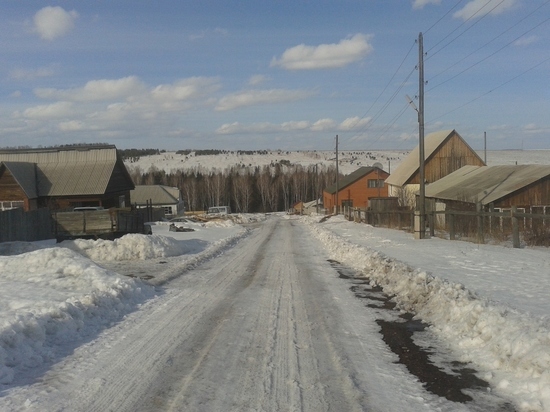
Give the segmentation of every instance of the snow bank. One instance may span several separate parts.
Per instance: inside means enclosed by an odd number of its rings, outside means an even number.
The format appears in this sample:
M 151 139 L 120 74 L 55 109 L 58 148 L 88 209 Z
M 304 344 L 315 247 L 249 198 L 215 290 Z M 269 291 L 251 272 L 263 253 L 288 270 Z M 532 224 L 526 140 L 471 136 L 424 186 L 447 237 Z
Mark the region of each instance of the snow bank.
M 74 250 L 93 260 L 102 261 L 141 260 L 182 255 L 189 251 L 189 246 L 185 240 L 177 240 L 168 236 L 156 235 L 128 234 L 120 238 L 113 240 L 91 240 L 79 239 L 61 242 L 60 246 Z
M 5 384 L 12 382 L 18 371 L 38 366 L 55 358 L 56 352 L 69 342 L 79 340 L 94 333 L 117 320 L 134 308 L 140 302 L 153 296 L 154 289 L 137 280 L 122 277 L 100 267 L 88 259 L 67 248 L 54 247 L 11 256 L 0 256 L 0 312 L 2 316 L 0 327 L 0 383 Z
M 302 218 L 314 234 L 325 246 L 331 257 L 361 272 L 374 283 L 383 287 L 386 293 L 395 295 L 394 299 L 400 308 L 415 313 L 417 317 L 430 324 L 433 331 L 446 341 L 462 357 L 462 361 L 471 362 L 477 366 L 482 378 L 491 383 L 491 387 L 514 401 L 521 411 L 550 411 L 550 324 L 547 319 L 535 318 L 496 304 L 476 295 L 457 283 L 453 283 L 398 262 L 366 247 L 351 243 L 325 229 L 313 218 Z

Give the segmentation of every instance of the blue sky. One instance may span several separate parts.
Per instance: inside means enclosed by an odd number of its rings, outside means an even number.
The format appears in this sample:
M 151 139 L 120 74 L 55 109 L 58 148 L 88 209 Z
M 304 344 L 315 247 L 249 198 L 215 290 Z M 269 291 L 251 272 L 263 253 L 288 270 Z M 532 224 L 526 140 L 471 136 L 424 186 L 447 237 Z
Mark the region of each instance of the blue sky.
M 2 62 L 0 70 L 0 147 L 45 146 L 79 143 L 111 143 L 120 148 L 199 149 L 235 149 L 332 150 L 338 134 L 341 150 L 412 149 L 418 142 L 417 112 L 407 104 L 406 94 L 418 105 L 418 34 L 424 36 L 425 102 L 425 133 L 454 128 L 476 149 L 483 149 L 483 133 L 487 133 L 489 149 L 550 149 L 550 0 L 321 0 L 163 1 L 127 0 L 63 1 L 1 0 L 0 50 Z

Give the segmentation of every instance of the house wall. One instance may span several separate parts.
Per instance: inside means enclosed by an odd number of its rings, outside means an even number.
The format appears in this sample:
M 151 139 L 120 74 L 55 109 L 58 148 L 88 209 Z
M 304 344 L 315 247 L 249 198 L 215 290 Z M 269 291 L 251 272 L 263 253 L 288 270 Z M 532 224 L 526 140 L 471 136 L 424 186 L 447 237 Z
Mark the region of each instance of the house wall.
M 4 205 L 7 207 L 2 207 L 3 202 L 23 202 L 24 206 L 23 208 L 25 211 L 36 210 L 36 201 L 32 201 L 28 199 L 24 191 L 14 178 L 10 171 L 6 170 L 0 175 L 0 204 L 0 210 L 9 208 L 9 205 Z
M 531 206 L 546 206 L 550 205 L 550 175 L 544 179 L 540 180 L 513 193 L 509 196 L 500 199 L 494 203 L 494 206 L 500 208 L 508 208 L 512 206 L 524 207 L 527 208 Z
M 349 202 L 351 202 L 353 207 L 365 208 L 369 206 L 368 199 L 374 197 L 388 197 L 388 187 L 385 183 L 383 187 L 377 188 L 368 188 L 368 180 L 379 180 L 384 181 L 389 175 L 387 172 L 375 170 L 340 190 L 338 196 L 338 202 L 340 206 Z M 332 211 L 335 205 L 336 199 L 336 195 L 327 192 L 323 192 L 323 205 L 327 210 Z
M 482 166 L 486 165 L 472 148 L 454 132 L 449 137 L 431 157 L 425 160 L 425 168 L 424 175 L 426 183 L 432 183 L 444 177 L 466 165 Z M 416 172 L 406 184 L 420 184 L 419 172 Z

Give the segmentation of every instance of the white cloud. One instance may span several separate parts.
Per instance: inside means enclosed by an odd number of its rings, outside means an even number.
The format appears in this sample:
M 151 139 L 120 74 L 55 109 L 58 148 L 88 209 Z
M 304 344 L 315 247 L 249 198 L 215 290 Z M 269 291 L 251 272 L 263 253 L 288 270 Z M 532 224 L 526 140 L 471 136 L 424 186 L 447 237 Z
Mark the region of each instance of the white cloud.
M 515 46 L 521 47 L 526 46 L 532 44 L 538 41 L 539 37 L 535 35 L 531 35 L 533 36 L 524 36 L 519 39 L 512 44 Z
M 301 90 L 269 89 L 271 90 L 249 90 L 231 94 L 221 98 L 218 103 L 215 110 L 222 111 L 233 110 L 238 108 L 262 104 L 267 104 L 282 103 L 301 100 L 305 99 L 311 96 L 313 93 L 309 91 Z
M 74 28 L 74 23 L 79 14 L 75 11 L 66 12 L 63 8 L 58 6 L 54 7 L 49 6 L 43 8 L 36 13 L 33 20 L 34 24 L 34 31 L 39 34 L 40 37 L 46 40 L 53 40 L 66 34 Z
M 22 95 L 21 91 L 17 90 L 10 94 L 10 97 L 18 98 L 22 96 Z
M 75 120 L 71 120 L 71 121 L 60 122 L 58 125 L 59 130 L 65 132 L 71 132 L 80 131 L 84 129 L 85 127 L 82 121 Z
M 371 118 L 370 117 L 366 118 L 352 117 L 344 120 L 339 126 L 339 130 L 344 131 L 349 131 L 358 130 L 364 127 L 370 122 Z
M 9 75 L 10 79 L 17 80 L 33 80 L 39 78 L 50 77 L 55 74 L 55 70 L 51 67 L 43 67 L 35 69 L 15 69 L 11 71 Z
M 510 9 L 516 5 L 517 0 L 472 0 L 461 9 L 454 13 L 453 17 L 458 18 L 463 20 L 467 20 L 473 17 L 481 17 L 490 11 L 490 15 L 498 15 Z
M 312 123 L 306 120 L 298 121 L 290 121 L 279 124 L 275 124 L 267 122 L 263 122 L 253 123 L 249 125 L 245 125 L 238 122 L 224 124 L 217 129 L 215 133 L 222 134 L 240 134 L 263 133 L 296 132 L 300 131 L 323 132 L 351 131 L 359 129 L 369 123 L 370 118 L 365 119 L 361 119 L 357 117 L 352 117 L 346 119 L 339 124 L 332 119 L 328 118 L 320 119 Z
M 421 9 L 425 7 L 425 6 L 429 4 L 433 4 L 437 5 L 441 4 L 441 0 L 414 0 L 413 3 L 413 9 Z
M 141 93 L 145 91 L 145 87 L 141 81 L 135 76 L 130 76 L 124 78 L 111 80 L 105 79 L 88 81 L 83 88 L 64 89 L 42 88 L 34 90 L 36 96 L 45 99 L 55 99 L 82 102 L 105 101 L 118 99 Z
M 270 66 L 279 66 L 285 69 L 292 70 L 304 70 L 334 68 L 339 68 L 360 60 L 372 52 L 373 48 L 369 41 L 373 37 L 370 35 L 356 34 L 350 38 L 341 40 L 338 44 L 322 44 L 318 46 L 307 46 L 303 44 L 287 49 L 282 55 L 280 59 L 273 58 Z
M 195 99 L 208 95 L 216 91 L 221 87 L 218 78 L 197 77 L 193 77 L 174 82 L 173 84 L 165 84 L 157 86 L 152 90 L 151 95 L 155 100 L 167 102 L 181 101 Z
M 73 107 L 71 102 L 62 101 L 47 105 L 40 105 L 28 108 L 23 112 L 23 116 L 30 119 L 45 119 L 45 120 L 58 118 L 67 116 L 73 113 Z
M 264 75 L 252 75 L 247 83 L 251 86 L 257 86 L 271 79 L 268 77 Z

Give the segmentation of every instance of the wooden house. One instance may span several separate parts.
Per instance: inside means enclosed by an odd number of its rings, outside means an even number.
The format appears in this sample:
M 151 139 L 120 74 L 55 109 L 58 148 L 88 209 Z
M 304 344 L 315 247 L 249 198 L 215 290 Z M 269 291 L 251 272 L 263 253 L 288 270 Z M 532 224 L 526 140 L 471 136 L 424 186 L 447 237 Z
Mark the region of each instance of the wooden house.
M 27 211 L 47 207 L 53 210 L 67 210 L 81 206 L 101 206 L 105 208 L 130 206 L 130 190 L 134 189 L 134 184 L 114 145 L 80 145 L 42 149 L 22 149 L 0 150 L 0 211 L 20 207 Z
M 131 204 L 137 208 L 144 208 L 150 206 L 154 208 L 162 208 L 166 217 L 174 217 L 184 213 L 185 209 L 180 190 L 176 187 L 172 187 L 161 185 L 136 185 L 134 189 L 130 191 Z
M 500 165 L 498 166 L 466 166 L 426 187 L 426 199 L 431 201 L 436 210 L 474 210 L 480 205 L 485 210 L 506 210 L 514 206 L 527 212 L 536 213 L 550 213 L 550 165 Z
M 455 130 L 444 130 L 427 135 L 424 140 L 424 176 L 426 184 L 430 184 L 439 180 L 466 165 L 481 166 L 485 165 L 484 161 L 478 155 Z M 401 206 L 414 206 L 415 193 L 419 190 L 420 182 L 420 158 L 418 145 L 409 154 L 392 174 L 385 180 L 388 187 L 389 196 L 399 198 Z
M 384 182 L 390 174 L 377 167 L 362 167 L 339 180 L 338 183 L 326 188 L 323 192 L 323 202 L 324 208 L 328 211 L 333 211 L 338 203 L 339 208 L 346 207 L 354 207 L 365 208 L 369 207 L 369 199 L 374 198 L 387 197 L 389 192 Z

